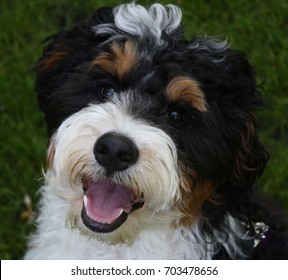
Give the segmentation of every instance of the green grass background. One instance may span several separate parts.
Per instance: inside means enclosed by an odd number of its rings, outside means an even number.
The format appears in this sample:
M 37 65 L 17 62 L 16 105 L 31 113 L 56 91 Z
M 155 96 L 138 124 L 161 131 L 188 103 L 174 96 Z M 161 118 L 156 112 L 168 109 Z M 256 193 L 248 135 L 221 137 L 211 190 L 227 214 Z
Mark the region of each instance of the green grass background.
M 72 24 L 89 16 L 93 10 L 102 5 L 119 5 L 121 1 L 75 0 L 0 0 L 0 220 L 0 259 L 21 259 L 25 251 L 26 237 L 33 227 L 27 220 L 19 218 L 21 213 L 26 210 L 23 201 L 25 194 L 29 194 L 35 206 L 37 199 L 36 192 L 42 182 L 42 168 L 45 168 L 45 152 L 47 144 L 45 125 L 42 116 L 37 107 L 36 96 L 33 88 L 34 80 L 32 69 L 35 62 L 42 52 L 41 40 L 60 29 L 69 28 Z M 171 0 L 170 2 L 183 7 L 184 24 L 187 30 L 187 37 L 198 35 L 211 35 L 229 39 L 233 47 L 246 52 L 251 62 L 256 68 L 260 81 L 264 81 L 265 97 L 269 106 L 261 111 L 262 123 L 260 135 L 263 142 L 269 150 L 271 157 L 269 164 L 259 184 L 262 189 L 274 197 L 288 210 L 288 189 L 287 185 L 288 173 L 288 36 L 288 2 L 284 0 L 195 0 L 183 1 Z M 152 1 L 138 1 L 143 4 L 148 4 Z M 169 3 L 161 0 L 160 3 Z

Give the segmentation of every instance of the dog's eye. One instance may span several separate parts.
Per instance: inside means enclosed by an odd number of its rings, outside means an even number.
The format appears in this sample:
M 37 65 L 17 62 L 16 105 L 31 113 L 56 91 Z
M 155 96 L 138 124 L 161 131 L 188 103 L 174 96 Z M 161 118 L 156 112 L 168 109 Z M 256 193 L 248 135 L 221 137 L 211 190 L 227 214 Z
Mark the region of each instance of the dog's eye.
M 114 94 L 114 89 L 111 87 L 106 86 L 108 87 L 103 87 L 101 90 L 101 95 L 107 98 L 108 97 L 112 97 Z
M 170 120 L 171 121 L 176 123 L 180 123 L 184 121 L 186 118 L 184 113 L 180 110 L 175 110 L 175 109 L 168 112 L 168 116 Z

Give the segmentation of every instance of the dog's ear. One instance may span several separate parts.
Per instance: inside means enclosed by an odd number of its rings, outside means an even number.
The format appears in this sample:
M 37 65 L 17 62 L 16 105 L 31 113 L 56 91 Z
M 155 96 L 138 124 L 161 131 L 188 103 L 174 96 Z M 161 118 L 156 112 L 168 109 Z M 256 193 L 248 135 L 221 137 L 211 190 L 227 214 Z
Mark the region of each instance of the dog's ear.
M 87 48 L 93 41 L 98 44 L 102 39 L 94 35 L 95 33 L 92 28 L 98 25 L 112 22 L 113 20 L 112 8 L 105 7 L 97 10 L 88 21 L 75 27 L 69 31 L 62 31 L 54 35 L 48 37 L 45 42 L 49 41 L 49 43 L 44 50 L 43 54 L 39 60 L 36 65 L 35 70 L 37 74 L 41 74 L 43 72 L 51 72 L 57 69 L 63 69 L 65 65 L 68 69 L 76 66 L 78 61 L 83 61 L 84 55 L 82 51 L 87 53 Z
M 230 204 L 230 208 L 238 211 L 240 207 L 245 212 L 246 205 L 249 201 L 257 180 L 262 174 L 269 158 L 268 153 L 262 145 L 257 134 L 258 118 L 254 108 L 247 108 L 243 107 L 237 112 L 239 124 L 233 127 L 233 123 L 227 124 L 227 134 L 230 135 L 229 129 L 234 130 L 235 135 L 236 137 L 233 145 L 234 153 L 234 159 L 232 172 L 226 179 L 222 187 L 222 190 L 225 194 L 228 200 L 227 203 Z
M 254 69 L 250 64 L 243 53 L 229 49 L 226 49 L 223 59 L 223 70 L 219 72 L 222 76 L 221 82 L 218 87 L 216 99 L 223 118 L 223 124 L 225 136 L 234 154 L 234 159 L 232 172 L 226 179 L 226 184 L 224 192 L 228 194 L 228 198 L 231 208 L 236 207 L 245 207 L 245 202 L 247 202 L 251 196 L 251 192 L 257 180 L 262 174 L 268 160 L 268 154 L 260 142 L 257 132 L 259 124 L 259 120 L 257 112 L 264 104 L 261 89 L 256 82 L 256 77 Z
M 104 40 L 103 36 L 97 36 L 92 28 L 98 25 L 112 22 L 114 17 L 113 18 L 112 8 L 105 7 L 98 9 L 88 21 L 79 25 L 68 31 L 61 31 L 54 35 L 47 38 L 45 42 L 49 44 L 45 47 L 42 55 L 38 61 L 34 69 L 36 76 L 36 90 L 38 94 L 40 109 L 45 113 L 46 109 L 49 104 L 50 95 L 61 85 L 67 76 L 68 73 L 74 73 L 81 64 L 93 59 L 93 50 Z
M 268 154 L 261 144 L 257 135 L 258 121 L 257 110 L 264 105 L 260 88 L 257 84 L 254 68 L 250 64 L 244 54 L 238 51 L 230 49 L 227 41 L 221 42 L 214 39 L 205 37 L 191 41 L 192 57 L 196 62 L 193 71 L 199 80 L 201 87 L 205 93 L 209 109 L 217 120 L 222 134 L 223 143 L 231 153 L 231 157 L 232 161 L 224 179 L 225 185 L 223 192 L 227 193 L 227 190 L 236 196 L 251 189 L 257 179 L 262 173 L 268 159 Z
M 232 184 L 240 193 L 251 189 L 255 183 L 258 177 L 260 177 L 268 160 L 268 154 L 261 144 L 257 133 L 259 121 L 257 110 L 263 106 L 264 104 L 260 88 L 257 84 L 254 70 L 243 53 L 233 50 L 227 49 L 224 58 L 226 62 L 222 71 L 223 78 L 221 82 L 222 84 L 217 91 L 218 95 L 218 106 L 222 113 L 225 132 L 228 142 L 230 138 L 235 143 L 231 146 L 234 151 L 234 155 L 233 172 L 228 179 L 230 184 Z

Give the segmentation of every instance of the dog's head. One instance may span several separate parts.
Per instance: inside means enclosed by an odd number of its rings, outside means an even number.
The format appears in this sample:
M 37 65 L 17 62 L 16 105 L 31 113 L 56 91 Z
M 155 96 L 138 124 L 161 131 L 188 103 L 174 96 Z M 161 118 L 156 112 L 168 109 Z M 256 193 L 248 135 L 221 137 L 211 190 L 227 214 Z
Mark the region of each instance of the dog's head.
M 255 81 L 254 71 L 242 53 L 230 49 L 226 41 L 222 42 L 209 37 L 197 37 L 190 40 L 185 39 L 180 9 L 172 5 L 165 7 L 156 3 L 148 9 L 133 3 L 113 8 L 100 8 L 88 22 L 53 36 L 36 66 L 37 79 L 36 84 L 40 107 L 44 113 L 50 137 L 47 181 L 57 189 L 57 194 L 70 204 L 67 217 L 72 226 L 80 229 L 82 233 L 110 243 L 129 242 L 135 238 L 140 228 L 168 223 L 175 227 L 180 226 L 188 228 L 202 218 L 214 221 L 221 219 L 224 211 L 232 211 L 242 206 L 257 178 L 263 170 L 267 156 L 256 135 L 257 117 L 255 110 L 262 102 Z

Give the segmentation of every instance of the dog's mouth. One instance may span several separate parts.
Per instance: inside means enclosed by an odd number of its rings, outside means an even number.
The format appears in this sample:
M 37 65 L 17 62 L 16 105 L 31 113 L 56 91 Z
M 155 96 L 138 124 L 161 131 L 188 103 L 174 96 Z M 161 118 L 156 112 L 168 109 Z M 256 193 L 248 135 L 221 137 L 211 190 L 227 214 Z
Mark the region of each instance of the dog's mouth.
M 144 199 L 142 194 L 140 198 L 136 198 L 135 193 L 127 187 L 109 180 L 89 181 L 83 180 L 83 191 L 84 189 L 83 207 L 81 213 L 81 217 L 84 225 L 94 232 L 105 233 L 112 232 L 121 226 L 127 219 L 130 213 L 140 208 L 144 205 Z

